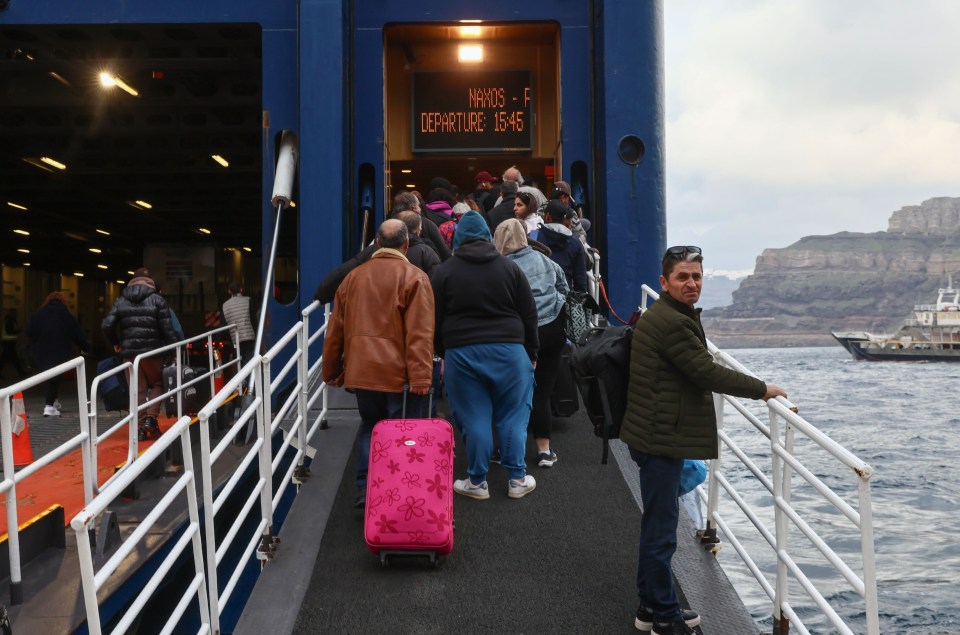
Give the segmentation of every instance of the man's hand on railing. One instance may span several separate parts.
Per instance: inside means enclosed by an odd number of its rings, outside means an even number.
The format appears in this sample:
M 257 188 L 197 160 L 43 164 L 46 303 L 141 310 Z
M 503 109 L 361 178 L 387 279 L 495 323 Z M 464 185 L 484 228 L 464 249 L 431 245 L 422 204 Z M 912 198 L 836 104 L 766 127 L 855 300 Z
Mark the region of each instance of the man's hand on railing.
M 765 401 L 775 397 L 780 396 L 787 398 L 788 396 L 785 390 L 778 386 L 773 384 L 766 384 L 766 391 L 762 399 Z

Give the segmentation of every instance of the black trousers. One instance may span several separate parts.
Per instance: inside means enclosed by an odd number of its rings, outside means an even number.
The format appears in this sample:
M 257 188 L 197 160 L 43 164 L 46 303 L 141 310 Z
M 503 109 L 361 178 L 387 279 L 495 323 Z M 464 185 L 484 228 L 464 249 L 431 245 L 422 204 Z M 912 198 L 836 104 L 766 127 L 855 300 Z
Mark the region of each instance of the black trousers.
M 535 383 L 529 427 L 535 439 L 550 438 L 552 429 L 551 396 L 559 373 L 562 350 L 566 340 L 564 327 L 565 323 L 564 311 L 561 311 L 557 318 L 551 322 L 539 327 L 538 332 L 540 346 L 534 377 Z

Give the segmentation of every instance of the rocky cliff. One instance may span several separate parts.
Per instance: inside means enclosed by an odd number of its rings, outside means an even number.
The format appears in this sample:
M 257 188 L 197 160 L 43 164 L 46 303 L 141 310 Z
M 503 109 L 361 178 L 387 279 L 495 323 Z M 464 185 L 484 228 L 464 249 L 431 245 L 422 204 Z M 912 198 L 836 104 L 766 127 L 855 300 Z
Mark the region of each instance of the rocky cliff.
M 941 197 L 928 200 L 917 206 L 907 206 L 893 213 L 886 231 L 873 233 L 843 232 L 827 236 L 809 236 L 783 249 L 767 249 L 757 259 L 754 274 L 746 278 L 734 293 L 732 306 L 704 311 L 703 318 L 709 337 L 722 346 L 793 346 L 834 344 L 830 330 L 864 330 L 879 332 L 893 329 L 908 315 L 915 304 L 934 302 L 938 288 L 947 285 L 947 274 L 960 272 L 960 198 Z

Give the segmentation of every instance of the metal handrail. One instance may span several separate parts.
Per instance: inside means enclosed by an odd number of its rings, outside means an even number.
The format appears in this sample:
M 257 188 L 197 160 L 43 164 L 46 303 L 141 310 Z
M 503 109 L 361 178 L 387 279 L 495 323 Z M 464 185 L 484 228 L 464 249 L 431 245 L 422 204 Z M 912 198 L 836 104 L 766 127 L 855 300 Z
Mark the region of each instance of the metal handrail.
M 863 600 L 868 635 L 879 634 L 879 622 L 870 482 L 874 472 L 871 466 L 837 443 L 798 414 L 795 406 L 782 396 L 766 401 L 769 424 L 765 424 L 736 397 L 714 394 L 721 447 L 729 450 L 709 462 L 708 482 L 695 490 L 707 507 L 707 526 L 704 534 L 709 540 L 718 527 L 773 604 L 774 631 L 785 632 L 788 623 L 803 633 L 808 632 L 789 598 L 791 590 L 798 585 L 817 606 L 839 633 L 853 632 L 799 566 L 795 556 L 802 552 L 788 541 L 790 526 L 798 529 L 820 555 L 836 569 L 840 576 Z M 791 503 L 792 474 L 797 474 L 859 532 L 862 578 L 823 539 Z M 803 465 L 794 452 L 796 433 L 802 434 L 853 474 L 857 488 L 857 504 L 855 508 Z M 745 466 L 755 479 L 774 499 L 774 528 L 769 528 L 724 474 L 722 467 L 724 457 L 732 457 Z M 720 510 L 720 492 L 721 488 L 755 529 L 776 558 L 776 574 L 772 582 L 755 560 L 753 549 L 744 545 Z M 725 403 L 729 405 L 766 438 L 770 453 L 759 457 L 769 461 L 770 478 L 740 445 L 726 432 L 724 423 Z M 707 346 L 717 363 L 746 374 L 756 376 L 727 353 L 720 350 L 708 339 Z M 650 286 L 642 285 L 641 311 L 646 310 L 649 299 L 657 300 L 659 296 Z
M 0 494 L 5 494 L 8 551 L 9 555 L 11 603 L 15 605 L 23 602 L 22 577 L 19 538 L 19 516 L 17 508 L 17 484 L 29 478 L 37 471 L 78 448 L 81 448 L 84 499 L 87 504 L 93 499 L 93 483 L 95 479 L 95 464 L 91 465 L 90 441 L 91 437 L 90 422 L 83 408 L 80 409 L 80 433 L 36 459 L 28 466 L 17 472 L 13 453 L 11 397 L 74 369 L 80 404 L 84 403 L 86 398 L 86 375 L 84 358 L 77 357 L 0 390 L 0 440 L 3 462 L 3 480 L 0 484 Z

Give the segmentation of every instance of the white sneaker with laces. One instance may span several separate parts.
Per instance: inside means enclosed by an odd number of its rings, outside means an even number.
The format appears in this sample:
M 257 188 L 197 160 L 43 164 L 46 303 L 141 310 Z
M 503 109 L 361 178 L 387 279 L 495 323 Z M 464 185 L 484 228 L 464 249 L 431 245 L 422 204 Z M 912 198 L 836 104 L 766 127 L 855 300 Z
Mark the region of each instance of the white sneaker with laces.
M 490 496 L 487 481 L 484 481 L 479 484 L 473 484 L 469 478 L 454 481 L 454 491 L 459 494 L 480 500 L 487 500 Z
M 48 417 L 52 416 L 57 417 L 61 414 L 59 410 L 55 406 L 45 405 L 43 415 L 44 417 Z
M 509 481 L 508 492 L 508 496 L 512 498 L 521 498 L 534 490 L 536 486 L 536 482 L 533 476 L 528 475 L 521 479 L 512 479 Z

